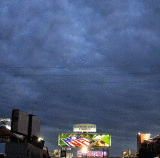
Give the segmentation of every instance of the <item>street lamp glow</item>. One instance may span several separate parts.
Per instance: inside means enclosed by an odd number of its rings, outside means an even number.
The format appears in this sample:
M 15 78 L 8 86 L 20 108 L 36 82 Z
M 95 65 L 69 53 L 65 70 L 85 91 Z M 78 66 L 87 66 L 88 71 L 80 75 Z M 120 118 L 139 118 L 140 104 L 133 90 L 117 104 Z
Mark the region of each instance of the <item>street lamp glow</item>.
M 82 152 L 83 154 L 87 154 L 88 150 L 88 148 L 86 147 L 82 147 Z
M 38 142 L 39 142 L 44 139 L 40 137 L 38 138 Z
M 8 125 L 4 126 L 9 130 L 11 130 L 11 127 Z

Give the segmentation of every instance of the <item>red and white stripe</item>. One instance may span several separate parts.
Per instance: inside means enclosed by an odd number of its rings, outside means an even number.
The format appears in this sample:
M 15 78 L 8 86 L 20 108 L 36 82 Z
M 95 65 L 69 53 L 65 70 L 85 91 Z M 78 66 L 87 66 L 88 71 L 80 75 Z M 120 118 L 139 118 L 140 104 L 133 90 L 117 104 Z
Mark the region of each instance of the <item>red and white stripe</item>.
M 75 141 L 69 143 L 74 146 L 79 146 L 81 147 L 86 146 L 90 146 L 88 145 L 92 142 L 90 140 L 83 138 L 81 139 L 79 139 Z

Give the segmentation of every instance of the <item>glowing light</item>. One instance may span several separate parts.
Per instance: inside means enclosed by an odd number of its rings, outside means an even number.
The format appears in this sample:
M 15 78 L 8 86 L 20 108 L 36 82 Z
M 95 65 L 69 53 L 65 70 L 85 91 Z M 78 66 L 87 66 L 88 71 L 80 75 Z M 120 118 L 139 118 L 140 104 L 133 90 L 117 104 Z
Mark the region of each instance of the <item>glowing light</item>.
M 11 121 L 8 117 L 7 119 L 2 119 L 0 120 L 0 124 L 5 124 Z
M 40 137 L 38 138 L 38 142 L 39 142 L 44 139 Z
M 5 127 L 9 130 L 11 130 L 11 127 L 7 125 Z
M 1 121 L 9 122 L 12 121 L 8 118 L 4 119 L 1 119 Z
M 85 154 L 88 152 L 88 148 L 86 147 L 82 147 L 82 153 Z

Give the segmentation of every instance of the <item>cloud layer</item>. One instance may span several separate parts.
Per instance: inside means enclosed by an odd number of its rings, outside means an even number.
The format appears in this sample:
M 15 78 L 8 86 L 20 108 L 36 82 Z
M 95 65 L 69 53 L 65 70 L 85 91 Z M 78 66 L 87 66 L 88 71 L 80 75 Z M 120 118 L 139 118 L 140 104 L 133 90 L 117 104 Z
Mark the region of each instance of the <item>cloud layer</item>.
M 158 135 L 159 123 L 159 85 L 160 37 L 159 29 L 160 23 L 160 10 L 159 8 L 160 2 L 156 0 L 154 2 L 138 0 L 131 1 L 109 0 L 93 1 L 77 0 L 79 1 L 67 0 L 44 1 L 36 0 L 7 0 L 4 2 L 0 1 L 0 82 L 1 96 L 0 101 L 2 108 L 0 112 L 0 117 L 11 117 L 11 109 L 18 108 L 29 113 L 34 113 L 42 120 L 41 125 L 41 133 L 46 141 L 50 151 L 57 148 L 58 133 L 65 132 L 72 132 L 72 128 L 73 124 L 82 123 L 92 123 L 97 124 L 97 132 L 111 133 L 112 137 L 112 141 L 111 156 L 117 156 L 121 155 L 122 150 L 131 149 L 134 153 L 136 150 L 136 134 L 139 132 L 150 132 L 154 135 Z

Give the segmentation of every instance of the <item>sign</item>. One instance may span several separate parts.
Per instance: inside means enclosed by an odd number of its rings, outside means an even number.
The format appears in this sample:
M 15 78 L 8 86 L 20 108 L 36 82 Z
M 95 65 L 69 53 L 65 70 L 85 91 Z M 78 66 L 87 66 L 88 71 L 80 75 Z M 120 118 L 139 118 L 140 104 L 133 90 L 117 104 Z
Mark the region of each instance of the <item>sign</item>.
M 77 147 L 85 147 L 83 146 L 90 147 L 111 147 L 111 135 L 109 134 L 104 133 L 100 134 L 96 133 L 85 134 L 73 133 L 62 133 L 64 134 L 59 134 L 58 145 L 61 147 L 72 147 L 70 148 Z
M 103 157 L 103 151 L 88 151 L 87 156 L 92 156 Z M 78 157 L 82 157 L 82 151 L 77 151 L 77 155 Z M 105 150 L 104 152 L 104 157 L 108 156 L 107 155 L 107 152 Z
M 73 132 L 96 132 L 96 125 L 94 124 L 77 124 L 73 125 Z

